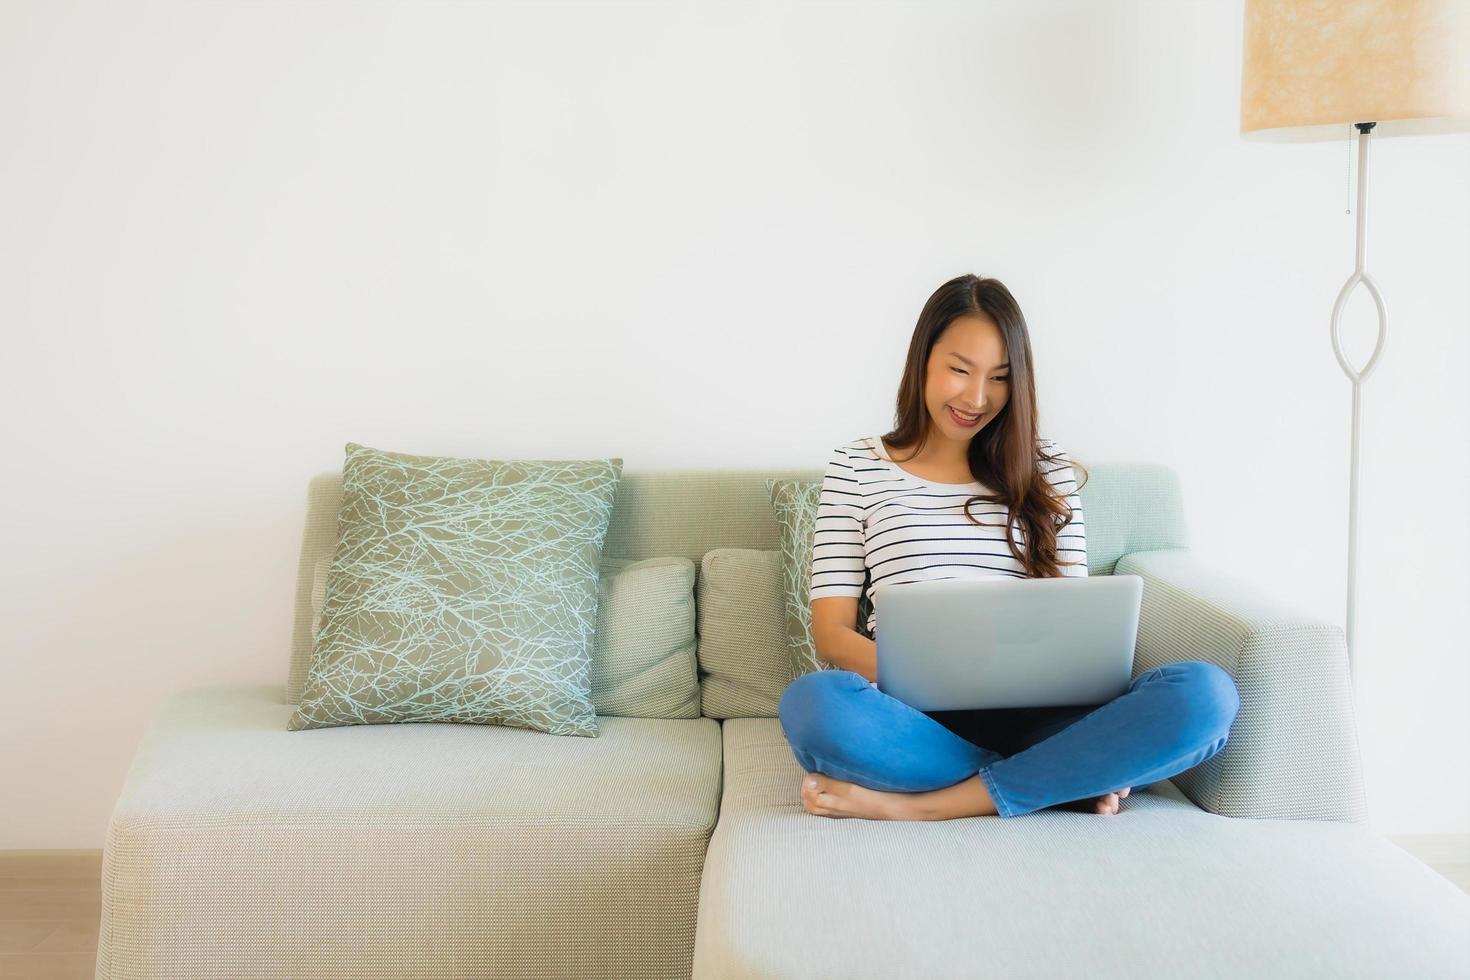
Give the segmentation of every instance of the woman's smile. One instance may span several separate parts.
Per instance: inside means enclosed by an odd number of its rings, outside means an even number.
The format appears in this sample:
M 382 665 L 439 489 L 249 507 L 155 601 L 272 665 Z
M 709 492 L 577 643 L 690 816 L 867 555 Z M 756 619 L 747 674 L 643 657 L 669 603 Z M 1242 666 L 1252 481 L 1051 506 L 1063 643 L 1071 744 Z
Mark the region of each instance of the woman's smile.
M 978 415 L 972 418 L 966 418 L 962 416 L 951 406 L 946 406 L 949 412 L 952 420 L 958 425 L 964 428 L 968 428 L 973 427 L 978 424 L 982 416 Z

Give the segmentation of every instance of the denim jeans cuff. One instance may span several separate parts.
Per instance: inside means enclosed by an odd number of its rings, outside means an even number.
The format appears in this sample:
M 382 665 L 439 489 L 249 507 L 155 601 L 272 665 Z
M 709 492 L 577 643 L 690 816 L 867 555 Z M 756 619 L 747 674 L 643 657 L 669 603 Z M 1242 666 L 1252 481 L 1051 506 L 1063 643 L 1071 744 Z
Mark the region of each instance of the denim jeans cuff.
M 990 770 L 990 765 L 978 770 L 978 775 L 982 778 L 993 801 L 997 808 L 999 817 L 1013 817 L 1013 813 L 996 785 Z

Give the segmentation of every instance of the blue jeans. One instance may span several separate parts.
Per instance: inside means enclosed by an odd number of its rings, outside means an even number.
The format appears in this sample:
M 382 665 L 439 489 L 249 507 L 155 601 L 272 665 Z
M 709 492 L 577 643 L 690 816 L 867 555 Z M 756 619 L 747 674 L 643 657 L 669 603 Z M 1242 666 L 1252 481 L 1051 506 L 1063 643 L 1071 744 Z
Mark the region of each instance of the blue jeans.
M 779 701 L 779 724 L 802 768 L 882 791 L 917 792 L 947 787 L 979 774 L 1001 817 L 1017 816 L 1058 804 L 1089 799 L 1126 788 L 1139 790 L 1200 764 L 1223 749 L 1239 707 L 1239 693 L 1230 672 L 1208 662 L 1195 660 L 1165 664 L 1134 677 L 1125 693 L 1100 705 L 923 712 L 881 691 L 854 670 L 826 669 L 803 674 L 788 684 Z

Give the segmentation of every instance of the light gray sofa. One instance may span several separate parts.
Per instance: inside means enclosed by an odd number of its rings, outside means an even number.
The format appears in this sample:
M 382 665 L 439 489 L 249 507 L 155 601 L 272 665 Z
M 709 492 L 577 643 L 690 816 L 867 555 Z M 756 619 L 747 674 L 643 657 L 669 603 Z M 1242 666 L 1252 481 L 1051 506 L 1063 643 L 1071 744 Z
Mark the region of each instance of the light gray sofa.
M 1093 465 L 1082 493 L 1092 574 L 1136 573 L 1146 582 L 1134 674 L 1168 661 L 1205 658 L 1232 671 L 1242 700 L 1227 747 L 1200 766 L 1129 796 L 1115 816 L 1055 810 L 924 823 L 835 819 L 806 814 L 799 801 L 800 770 L 771 711 L 762 717 L 602 718 L 599 738 L 562 737 L 494 725 L 402 724 L 285 731 L 309 665 L 314 570 L 334 545 L 341 473 L 312 479 L 298 581 L 294 649 L 287 684 L 184 689 L 169 700 L 139 746 L 105 838 L 97 978 L 591 978 L 1266 977 L 1470 977 L 1470 896 L 1368 828 L 1343 634 L 1201 564 L 1188 553 L 1179 480 L 1162 465 Z M 714 548 L 779 549 L 766 479 L 820 479 L 820 470 L 624 471 L 603 557 L 703 556 Z

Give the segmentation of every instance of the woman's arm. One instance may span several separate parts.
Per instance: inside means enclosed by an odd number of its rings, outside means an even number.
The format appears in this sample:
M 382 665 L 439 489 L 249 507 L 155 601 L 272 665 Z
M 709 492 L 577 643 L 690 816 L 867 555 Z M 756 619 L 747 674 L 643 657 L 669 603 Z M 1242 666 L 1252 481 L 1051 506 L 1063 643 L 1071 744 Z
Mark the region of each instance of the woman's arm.
M 858 599 L 844 596 L 817 597 L 811 601 L 812 619 L 812 637 L 818 656 L 837 667 L 857 672 L 871 682 L 876 682 L 876 643 L 856 630 L 856 615 Z

